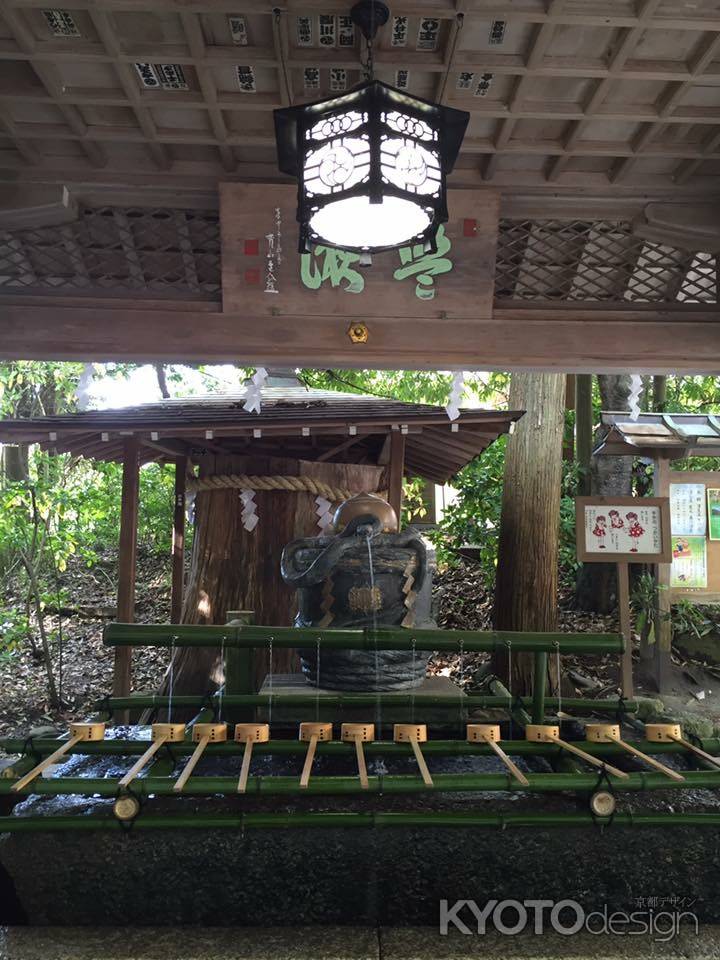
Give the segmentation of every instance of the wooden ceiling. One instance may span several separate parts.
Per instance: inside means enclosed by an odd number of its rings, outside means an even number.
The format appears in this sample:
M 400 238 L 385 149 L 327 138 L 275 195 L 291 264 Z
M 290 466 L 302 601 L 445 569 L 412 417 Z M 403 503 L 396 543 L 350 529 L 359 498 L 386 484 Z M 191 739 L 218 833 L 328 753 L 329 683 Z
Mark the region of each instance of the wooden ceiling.
M 0 0 L 0 180 L 33 183 L 95 184 L 104 188 L 151 189 L 158 197 L 169 189 L 214 193 L 218 179 L 280 180 L 275 157 L 272 109 L 321 97 L 361 80 L 359 39 L 345 21 L 351 4 L 342 0 L 288 1 L 275 13 L 270 0 L 69 0 L 67 6 L 51 8 L 35 0 Z M 705 195 L 720 184 L 720 2 L 716 0 L 505 0 L 394 0 L 390 22 L 380 32 L 375 59 L 378 78 L 471 112 L 471 121 L 452 183 L 459 186 L 493 185 L 507 193 L 528 193 L 666 196 Z

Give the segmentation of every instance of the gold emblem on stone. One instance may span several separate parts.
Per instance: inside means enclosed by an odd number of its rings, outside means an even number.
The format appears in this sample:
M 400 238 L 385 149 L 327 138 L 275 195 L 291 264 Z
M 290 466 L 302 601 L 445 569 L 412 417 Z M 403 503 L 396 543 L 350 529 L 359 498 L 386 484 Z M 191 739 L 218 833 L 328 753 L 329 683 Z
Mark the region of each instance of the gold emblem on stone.
M 368 614 L 382 610 L 382 593 L 380 587 L 352 587 L 349 592 L 349 606 L 351 611 L 364 614 Z

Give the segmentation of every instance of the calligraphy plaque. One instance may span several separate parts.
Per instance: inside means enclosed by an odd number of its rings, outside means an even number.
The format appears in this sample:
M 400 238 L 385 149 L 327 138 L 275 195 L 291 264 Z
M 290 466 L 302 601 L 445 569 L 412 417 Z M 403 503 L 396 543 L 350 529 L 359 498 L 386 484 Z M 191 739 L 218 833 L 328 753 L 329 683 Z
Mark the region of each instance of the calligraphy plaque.
M 333 316 L 344 318 L 485 317 L 491 315 L 500 196 L 493 190 L 450 190 L 448 194 L 449 221 L 439 230 L 435 253 L 414 245 L 373 255 L 370 265 L 363 265 L 359 254 L 319 246 L 310 254 L 299 254 L 296 215 L 297 189 L 291 185 L 225 183 L 220 185 L 223 307 L 225 312 L 241 311 L 249 315 Z

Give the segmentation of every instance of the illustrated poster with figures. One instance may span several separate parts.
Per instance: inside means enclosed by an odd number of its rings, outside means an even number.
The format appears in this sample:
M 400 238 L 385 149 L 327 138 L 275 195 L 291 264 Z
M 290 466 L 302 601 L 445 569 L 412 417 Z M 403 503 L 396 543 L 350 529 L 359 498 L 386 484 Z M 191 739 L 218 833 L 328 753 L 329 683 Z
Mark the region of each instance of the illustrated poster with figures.
M 660 510 L 656 507 L 641 508 L 636 506 L 631 510 L 620 505 L 585 507 L 586 544 L 589 550 L 611 554 L 628 553 L 659 554 L 661 550 L 661 537 Z
M 668 562 L 670 553 L 669 534 L 669 504 L 667 498 L 598 498 L 576 498 L 576 515 L 579 559 L 586 561 L 614 561 L 643 562 L 649 560 L 655 562 Z

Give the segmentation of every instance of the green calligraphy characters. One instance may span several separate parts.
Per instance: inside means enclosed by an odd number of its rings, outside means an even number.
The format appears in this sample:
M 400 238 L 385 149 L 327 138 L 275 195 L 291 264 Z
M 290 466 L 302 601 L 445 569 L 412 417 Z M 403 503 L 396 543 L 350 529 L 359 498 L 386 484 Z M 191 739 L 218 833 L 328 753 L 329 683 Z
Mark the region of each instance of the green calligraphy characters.
M 301 281 L 308 289 L 317 290 L 327 282 L 334 288 L 340 288 L 349 293 L 363 293 L 365 286 L 365 276 L 354 267 L 362 260 L 359 254 L 318 245 L 312 252 L 301 256 Z M 436 235 L 436 251 L 428 251 L 422 243 L 398 249 L 400 265 L 393 273 L 393 279 L 400 281 L 415 278 L 415 295 L 422 300 L 433 300 L 436 294 L 435 278 L 452 270 L 453 266 L 452 260 L 447 256 L 451 249 L 451 242 L 445 233 L 444 228 L 441 224 Z

